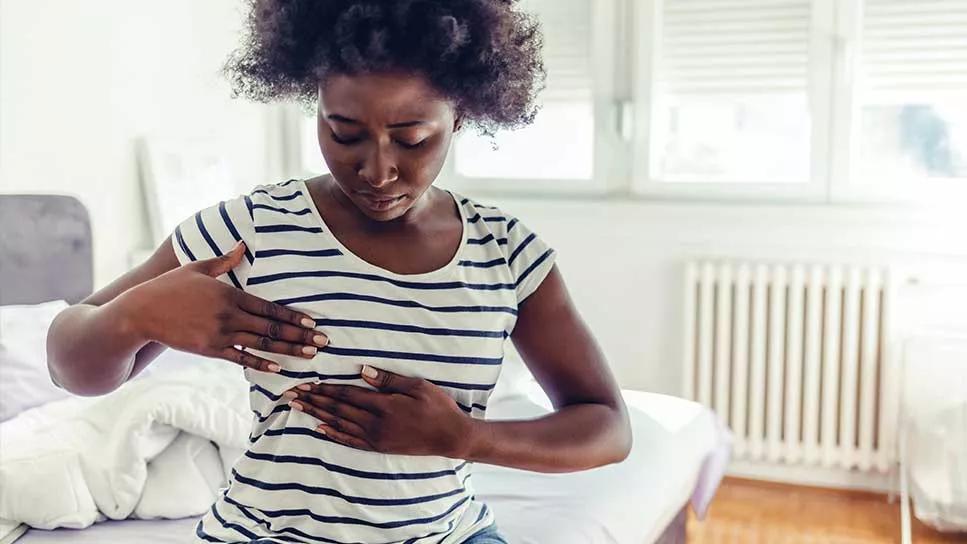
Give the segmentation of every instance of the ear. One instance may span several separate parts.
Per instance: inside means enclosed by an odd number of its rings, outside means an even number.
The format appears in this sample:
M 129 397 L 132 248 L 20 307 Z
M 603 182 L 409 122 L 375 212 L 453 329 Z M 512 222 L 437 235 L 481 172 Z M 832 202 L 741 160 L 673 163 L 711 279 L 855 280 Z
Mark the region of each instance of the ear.
M 459 114 L 455 116 L 453 129 L 453 133 L 457 133 L 461 131 L 463 126 L 463 117 Z

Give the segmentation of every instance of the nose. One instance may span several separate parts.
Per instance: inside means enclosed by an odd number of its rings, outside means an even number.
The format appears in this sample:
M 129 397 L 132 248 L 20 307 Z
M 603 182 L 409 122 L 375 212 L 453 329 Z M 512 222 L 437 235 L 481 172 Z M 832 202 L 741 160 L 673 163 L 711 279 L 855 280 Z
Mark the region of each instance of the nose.
M 381 188 L 397 180 L 399 176 L 399 171 L 395 162 L 395 157 L 380 145 L 377 145 L 363 160 L 357 169 L 359 177 L 363 179 L 367 184 L 374 188 Z

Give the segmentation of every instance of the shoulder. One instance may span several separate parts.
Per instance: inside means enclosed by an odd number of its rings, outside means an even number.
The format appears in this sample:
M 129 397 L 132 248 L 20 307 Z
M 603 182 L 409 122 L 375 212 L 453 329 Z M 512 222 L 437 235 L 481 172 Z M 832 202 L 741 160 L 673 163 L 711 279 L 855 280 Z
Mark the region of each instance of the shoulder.
M 462 208 L 468 225 L 478 230 L 504 237 L 520 225 L 520 219 L 512 214 L 497 206 L 490 205 L 458 194 L 452 193 Z

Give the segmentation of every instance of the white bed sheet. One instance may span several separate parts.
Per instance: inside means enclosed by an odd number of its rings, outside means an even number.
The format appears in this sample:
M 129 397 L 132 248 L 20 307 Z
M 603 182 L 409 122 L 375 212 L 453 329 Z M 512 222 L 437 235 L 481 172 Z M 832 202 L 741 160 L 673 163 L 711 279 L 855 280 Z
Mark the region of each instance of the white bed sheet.
M 731 445 L 729 435 L 711 412 L 695 403 L 662 395 L 626 391 L 625 395 L 631 414 L 635 442 L 629 458 L 624 463 L 573 474 L 542 474 L 486 465 L 477 465 L 474 479 L 477 495 L 494 509 L 499 527 L 511 544 L 646 544 L 655 540 L 689 501 L 699 510 L 704 510 L 722 475 Z M 133 544 L 160 544 L 186 541 L 193 530 L 195 518 L 177 520 L 138 521 L 134 520 L 103 522 L 81 531 L 66 529 L 51 531 L 30 530 L 16 543 L 33 544 L 123 542 Z M 537 417 L 547 410 L 524 397 L 513 397 L 491 405 L 487 415 L 493 419 Z

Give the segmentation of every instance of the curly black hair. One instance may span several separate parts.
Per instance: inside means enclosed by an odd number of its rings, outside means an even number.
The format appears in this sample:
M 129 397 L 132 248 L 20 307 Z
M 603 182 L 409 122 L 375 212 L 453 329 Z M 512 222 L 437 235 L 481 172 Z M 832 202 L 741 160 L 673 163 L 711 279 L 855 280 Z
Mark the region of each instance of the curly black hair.
M 399 71 L 423 75 L 441 94 L 451 100 L 465 123 L 474 125 L 487 135 L 501 128 L 516 128 L 529 124 L 537 113 L 536 94 L 543 88 L 546 75 L 541 55 L 543 38 L 536 18 L 515 8 L 516 0 L 248 0 L 249 12 L 245 37 L 240 48 L 234 51 L 223 68 L 235 95 L 261 102 L 296 100 L 308 110 L 315 108 L 318 86 L 328 75 Z

